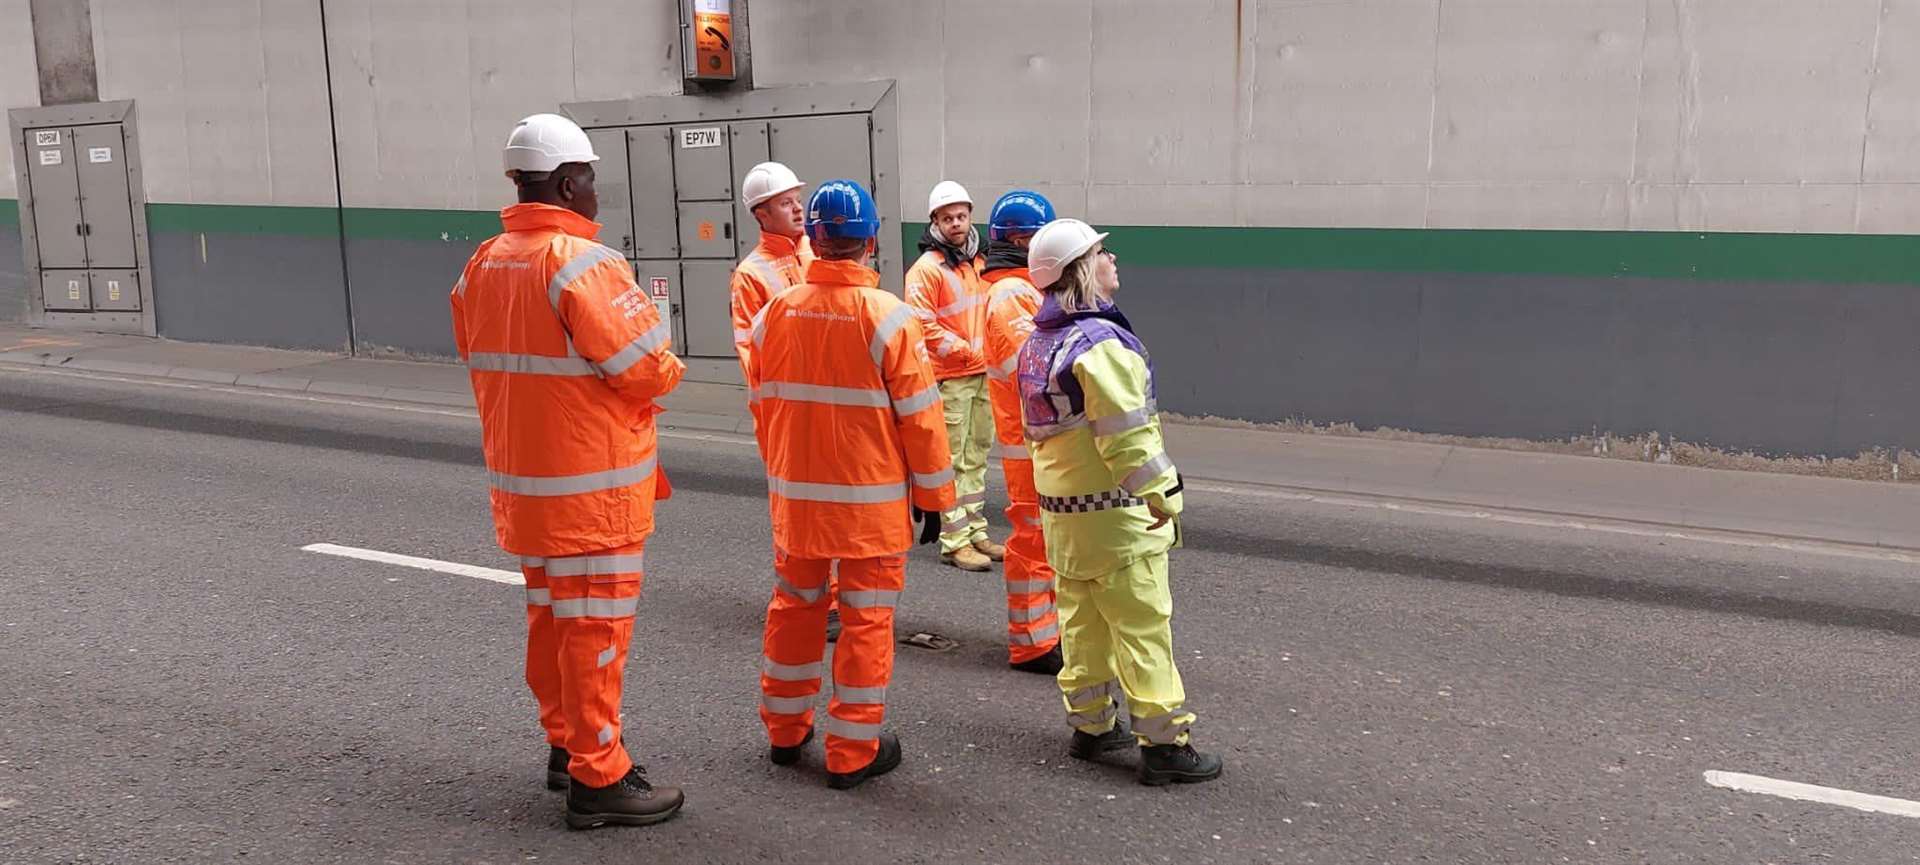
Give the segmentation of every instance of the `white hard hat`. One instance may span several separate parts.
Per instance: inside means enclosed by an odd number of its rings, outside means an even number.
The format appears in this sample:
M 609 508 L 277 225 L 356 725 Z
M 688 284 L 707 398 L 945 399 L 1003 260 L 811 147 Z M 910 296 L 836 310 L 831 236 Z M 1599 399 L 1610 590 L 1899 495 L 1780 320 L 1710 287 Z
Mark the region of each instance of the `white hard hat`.
M 742 184 L 742 202 L 750 209 L 776 196 L 788 191 L 801 188 L 805 185 L 790 168 L 779 162 L 762 162 L 752 167 L 746 174 Z
M 944 180 L 935 185 L 929 195 L 928 210 L 929 217 L 942 208 L 955 203 L 965 203 L 972 207 L 973 201 L 965 188 L 955 181 Z
M 1109 234 L 1096 232 L 1090 225 L 1078 219 L 1058 218 L 1041 227 L 1030 240 L 1028 255 L 1030 280 L 1035 287 L 1043 290 L 1057 282 L 1066 268 L 1106 238 Z
M 520 121 L 510 134 L 503 153 L 504 166 L 509 176 L 516 172 L 550 172 L 567 163 L 589 163 L 599 160 L 585 132 L 570 119 L 556 114 L 544 113 L 529 116 Z

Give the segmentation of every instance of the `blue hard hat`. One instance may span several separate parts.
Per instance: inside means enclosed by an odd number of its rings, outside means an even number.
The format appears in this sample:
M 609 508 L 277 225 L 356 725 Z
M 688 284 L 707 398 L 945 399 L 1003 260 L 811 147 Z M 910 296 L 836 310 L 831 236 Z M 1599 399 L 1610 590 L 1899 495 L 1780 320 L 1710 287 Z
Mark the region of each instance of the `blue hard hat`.
M 1000 197 L 992 208 L 989 220 L 989 237 L 991 241 L 1004 242 L 1012 235 L 1032 233 L 1055 218 L 1055 211 L 1049 200 L 1039 193 L 1028 190 L 1013 190 Z
M 809 238 L 816 240 L 828 238 L 876 238 L 880 232 L 880 218 L 875 201 L 867 190 L 855 181 L 844 179 L 822 182 L 810 198 L 807 209 L 806 228 Z

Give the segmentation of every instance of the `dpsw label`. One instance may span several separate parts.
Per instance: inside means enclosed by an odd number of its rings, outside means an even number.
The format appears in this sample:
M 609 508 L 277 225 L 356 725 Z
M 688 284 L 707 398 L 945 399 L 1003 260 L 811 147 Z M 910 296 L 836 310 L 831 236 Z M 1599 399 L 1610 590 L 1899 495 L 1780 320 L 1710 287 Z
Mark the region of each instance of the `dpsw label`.
M 722 146 L 722 131 L 720 127 L 702 127 L 700 128 L 684 128 L 680 130 L 680 147 L 684 149 L 715 147 Z

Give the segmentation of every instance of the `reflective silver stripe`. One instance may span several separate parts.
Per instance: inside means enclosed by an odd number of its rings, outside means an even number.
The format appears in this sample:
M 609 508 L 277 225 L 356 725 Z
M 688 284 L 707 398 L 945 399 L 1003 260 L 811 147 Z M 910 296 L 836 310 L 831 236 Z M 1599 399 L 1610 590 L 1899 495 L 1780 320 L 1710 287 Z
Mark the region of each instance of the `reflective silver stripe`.
M 811 589 L 801 589 L 792 585 L 783 578 L 779 578 L 776 584 L 776 590 L 785 592 L 789 595 L 799 599 L 809 605 L 817 603 L 823 596 L 826 590 L 825 585 Z
M 615 489 L 640 483 L 653 475 L 656 461 L 653 457 L 636 465 L 607 471 L 565 476 L 519 476 L 488 470 L 489 480 L 494 488 L 513 494 L 532 496 L 559 496 L 580 494 Z
M 633 616 L 637 608 L 638 596 L 622 598 L 586 598 L 554 599 L 551 604 L 555 618 L 623 618 Z
M 1012 378 L 1018 366 L 1019 355 L 1015 354 L 999 365 L 990 370 L 998 380 L 1008 380 Z
M 997 303 L 1003 300 L 1019 297 L 1026 297 L 1038 303 L 1043 297 L 1038 290 L 1025 283 L 1002 280 L 1003 284 L 994 291 L 992 295 L 993 302 Z
M 1012 444 L 1000 443 L 996 445 L 996 453 L 1004 460 L 1008 459 L 1021 460 L 1031 460 L 1032 456 L 1025 444 Z
M 1010 580 L 1006 582 L 1007 594 L 1027 594 L 1042 593 L 1050 591 L 1054 588 L 1053 582 L 1046 580 Z
M 1089 419 L 1095 436 L 1111 436 L 1148 425 L 1156 413 L 1156 405 L 1151 404 L 1118 415 Z
M 859 608 L 895 608 L 901 593 L 897 590 L 857 590 L 851 591 L 843 590 L 838 594 L 842 607 Z
M 467 286 L 467 279 L 464 273 L 458 280 L 454 289 L 454 293 L 463 297 Z
M 557 314 L 560 309 L 560 300 L 565 287 L 595 266 L 606 261 L 623 261 L 621 254 L 603 245 L 593 244 L 565 263 L 553 276 L 548 287 L 550 304 Z
M 733 336 L 735 344 L 743 344 L 752 341 L 754 331 L 750 328 L 737 328 L 733 330 Z
M 982 492 L 969 493 L 961 496 L 957 499 L 958 504 L 963 506 L 967 505 L 984 504 L 987 498 L 986 494 L 983 490 Z
M 824 732 L 829 735 L 852 740 L 876 740 L 881 732 L 881 725 L 848 721 L 829 714 L 822 725 Z
M 1175 708 L 1171 713 L 1150 718 L 1143 718 L 1137 715 L 1132 716 L 1132 730 L 1152 744 L 1174 744 L 1180 734 L 1186 731 L 1194 721 L 1194 715 L 1183 708 Z
M 597 376 L 596 368 L 580 357 L 560 357 L 509 353 L 475 352 L 470 354 L 466 364 L 471 370 L 557 376 Z
M 942 529 L 942 533 L 951 533 L 967 529 L 971 523 L 964 510 L 960 510 L 961 515 L 959 518 L 950 520 L 943 518 Z
M 617 654 L 616 647 L 609 645 L 597 658 L 596 668 L 603 668 L 612 662 Z
M 950 466 L 942 471 L 927 474 L 917 473 L 912 473 L 913 483 L 917 486 L 929 489 L 936 489 L 954 480 L 954 470 Z
M 781 664 L 763 656 L 762 674 L 769 678 L 781 681 L 803 682 L 817 680 L 822 676 L 823 665 L 821 661 L 795 665 Z
M 796 697 L 778 697 L 763 694 L 761 700 L 762 707 L 773 714 L 803 714 L 813 707 L 815 700 L 814 696 Z
M 748 254 L 741 262 L 741 267 L 753 271 L 767 288 L 770 297 L 779 293 L 788 287 L 783 279 L 778 276 L 774 269 L 756 250 Z
M 614 354 L 599 364 L 601 370 L 608 376 L 618 376 L 630 369 L 641 360 L 667 345 L 670 341 L 671 329 L 668 322 L 660 321 L 647 331 L 636 338 Z
M 867 687 L 854 687 L 842 686 L 836 683 L 834 689 L 834 696 L 842 703 L 865 704 L 873 704 L 884 705 L 886 701 L 887 686 Z
M 1121 484 L 1127 491 L 1137 494 L 1156 478 L 1173 467 L 1170 456 L 1163 451 L 1152 458 L 1122 479 Z
M 1055 612 L 1054 603 L 1050 600 L 1043 600 L 1024 608 L 1014 607 L 1009 609 L 1009 623 L 1029 623 L 1038 621 Z
M 1107 728 L 1111 727 L 1118 717 L 1117 707 L 1110 702 L 1103 708 L 1093 713 L 1070 712 L 1068 716 L 1068 724 L 1077 727 L 1092 727 Z
M 887 394 L 883 389 L 852 388 L 778 381 L 763 381 L 758 391 L 761 399 L 776 398 L 791 401 L 847 406 L 884 408 L 890 404 Z
M 766 321 L 766 316 L 770 303 L 757 311 L 751 321 L 750 328 L 751 339 L 756 348 L 762 347 L 764 342 Z
M 626 554 L 582 556 L 547 559 L 545 566 L 550 577 L 568 577 L 644 573 L 644 553 L 631 553 Z
M 551 600 L 550 589 L 544 588 L 526 588 L 526 603 L 530 606 L 551 606 Z
M 1124 693 L 1117 679 L 1104 683 L 1074 690 L 1065 696 L 1069 704 L 1075 706 L 1085 706 L 1099 699 L 1111 697 L 1117 699 Z
M 1059 635 L 1058 620 L 1036 631 L 1012 635 L 1011 642 L 1016 645 L 1040 645 L 1058 640 Z
M 598 734 L 598 743 L 601 745 L 608 745 L 614 738 L 614 730 L 611 724 L 602 727 Z
M 870 353 L 873 361 L 877 367 L 884 367 L 885 351 L 887 345 L 893 337 L 913 317 L 913 308 L 903 303 L 897 307 L 877 324 L 870 345 Z
M 941 404 L 941 399 L 937 385 L 933 385 L 916 394 L 892 400 L 892 405 L 896 414 L 902 417 L 907 417 L 918 413 L 928 408 Z
M 1030 425 L 1024 426 L 1025 437 L 1029 440 L 1035 442 L 1043 441 L 1059 435 L 1082 427 L 1086 425 L 1086 418 L 1076 416 L 1063 421 L 1057 424 L 1036 426 Z
M 887 503 L 901 500 L 907 497 L 908 491 L 905 482 L 899 482 L 867 485 L 835 484 L 791 481 L 769 475 L 768 482 L 769 491 L 788 499 L 842 503 Z
M 961 294 L 961 299 L 935 311 L 936 315 L 943 318 L 958 315 L 971 309 L 985 304 L 989 298 L 985 295 L 968 294 L 964 286 L 954 281 L 953 286 L 955 292 Z M 957 280 L 957 276 L 951 279 Z

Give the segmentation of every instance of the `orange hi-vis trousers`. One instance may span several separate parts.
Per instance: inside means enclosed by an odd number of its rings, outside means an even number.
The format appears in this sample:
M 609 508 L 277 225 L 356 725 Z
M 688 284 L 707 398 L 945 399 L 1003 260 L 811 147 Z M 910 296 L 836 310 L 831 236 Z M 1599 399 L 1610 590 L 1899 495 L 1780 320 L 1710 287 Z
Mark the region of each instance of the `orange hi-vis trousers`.
M 833 662 L 834 691 L 823 725 L 828 769 L 835 773 L 856 772 L 876 758 L 894 660 L 894 612 L 905 583 L 905 554 L 878 558 L 839 559 L 836 593 L 843 627 Z M 776 564 L 779 580 L 768 605 L 763 647 L 760 714 L 772 745 L 789 748 L 802 742 L 813 725 L 814 704 L 822 682 L 829 575 L 836 560 L 794 558 L 777 551 Z
M 622 740 L 620 715 L 623 678 L 643 576 L 643 543 L 596 553 L 544 558 L 522 558 L 526 586 L 528 635 L 525 677 L 538 703 L 540 721 L 550 744 L 569 751 L 569 775 L 586 785 L 597 788 L 616 782 L 633 766 Z
M 1010 663 L 1020 663 L 1045 655 L 1060 643 L 1060 630 L 1056 606 L 1055 574 L 1048 562 L 1033 471 L 1033 462 L 1023 446 L 1013 447 L 1001 445 L 1003 475 L 1006 479 L 1010 503 L 1004 512 L 1013 528 L 1006 545 L 1004 571 L 1008 616 L 1008 649 Z

